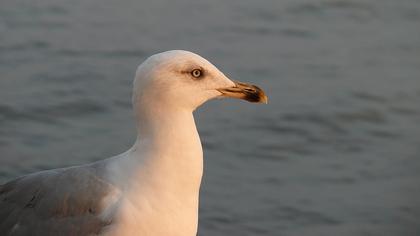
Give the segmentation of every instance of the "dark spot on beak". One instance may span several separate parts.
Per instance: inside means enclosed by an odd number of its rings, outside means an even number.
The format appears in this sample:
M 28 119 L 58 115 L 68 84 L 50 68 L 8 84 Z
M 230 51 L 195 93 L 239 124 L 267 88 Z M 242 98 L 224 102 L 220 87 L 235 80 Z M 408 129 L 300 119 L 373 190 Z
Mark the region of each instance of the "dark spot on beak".
M 244 99 L 250 102 L 259 103 L 263 102 L 265 95 L 262 91 L 262 90 L 257 87 L 258 88 L 257 90 L 249 91 L 248 90 L 248 89 L 244 91 L 245 97 Z
M 218 89 L 219 92 L 222 93 L 222 96 L 236 98 L 245 100 L 250 102 L 259 103 L 267 103 L 268 99 L 263 90 L 257 86 L 237 81 L 234 81 L 235 85 L 236 86 L 232 87 Z

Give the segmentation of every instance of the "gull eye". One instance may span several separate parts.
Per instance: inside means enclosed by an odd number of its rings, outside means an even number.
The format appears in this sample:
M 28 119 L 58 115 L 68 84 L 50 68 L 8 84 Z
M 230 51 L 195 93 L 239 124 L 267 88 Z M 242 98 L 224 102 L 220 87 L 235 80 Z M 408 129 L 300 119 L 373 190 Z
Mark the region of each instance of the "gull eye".
M 202 71 L 199 69 L 195 69 L 191 71 L 191 74 L 194 78 L 198 78 L 202 76 Z

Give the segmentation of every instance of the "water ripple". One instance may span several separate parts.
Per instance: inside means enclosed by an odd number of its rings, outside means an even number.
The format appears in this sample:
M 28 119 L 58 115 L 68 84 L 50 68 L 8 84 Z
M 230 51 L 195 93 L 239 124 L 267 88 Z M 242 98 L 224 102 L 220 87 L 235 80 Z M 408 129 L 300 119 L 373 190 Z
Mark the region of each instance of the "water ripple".
M 387 122 L 387 119 L 384 113 L 378 110 L 371 108 L 369 109 L 365 109 L 356 111 L 346 112 L 340 112 L 336 113 L 336 117 L 339 121 L 344 122 L 352 123 L 359 122 L 364 122 L 376 124 L 383 124 Z
M 65 49 L 61 49 L 63 50 L 57 50 L 56 53 L 59 56 L 80 57 L 98 57 L 102 58 L 105 57 L 138 57 L 142 58 L 146 56 L 147 52 L 143 50 L 139 49 L 115 50 L 106 51 L 108 50 L 86 50 L 80 51 L 82 50 Z
M 81 101 L 65 102 L 56 105 L 52 105 L 43 107 L 35 107 L 27 108 L 24 110 L 20 110 L 7 105 L 0 104 L 0 122 L 13 122 L 21 120 L 42 122 L 43 123 L 56 123 L 58 118 L 63 118 L 79 116 L 84 116 L 94 114 L 102 113 L 108 111 L 108 108 L 96 102 L 87 100 L 79 100 Z

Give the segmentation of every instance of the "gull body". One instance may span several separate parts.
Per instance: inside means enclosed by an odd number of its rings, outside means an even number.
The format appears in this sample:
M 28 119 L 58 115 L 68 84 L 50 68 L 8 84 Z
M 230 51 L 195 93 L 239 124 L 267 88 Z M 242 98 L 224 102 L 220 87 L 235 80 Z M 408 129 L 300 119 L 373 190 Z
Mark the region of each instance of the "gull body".
M 191 52 L 179 50 L 174 50 L 153 55 L 138 67 L 134 81 L 132 102 L 138 134 L 134 145 L 127 151 L 117 156 L 87 165 L 44 171 L 24 176 L 0 186 L 0 235 L 90 235 L 94 234 L 118 236 L 131 235 L 173 235 L 192 236 L 197 234 L 198 220 L 199 192 L 203 170 L 203 151 L 194 120 L 193 111 L 207 100 L 218 97 L 233 97 L 240 98 L 253 102 L 266 102 L 267 98 L 262 90 L 255 86 L 230 80 L 212 64 L 203 58 Z

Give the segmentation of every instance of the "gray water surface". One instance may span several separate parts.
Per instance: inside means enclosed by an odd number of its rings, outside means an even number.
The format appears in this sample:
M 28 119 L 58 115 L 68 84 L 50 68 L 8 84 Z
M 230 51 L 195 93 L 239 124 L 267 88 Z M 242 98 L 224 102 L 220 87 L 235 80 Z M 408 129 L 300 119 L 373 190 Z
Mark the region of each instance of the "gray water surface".
M 118 154 L 132 145 L 135 133 L 130 104 L 131 84 L 137 65 L 154 53 L 172 49 L 186 49 L 202 54 L 233 79 L 256 83 L 266 90 L 270 100 L 269 105 L 256 105 L 234 100 L 210 101 L 195 113 L 205 152 L 205 174 L 202 185 L 199 236 L 297 235 L 420 235 L 420 2 L 416 0 L 358 0 L 174 1 L 49 0 L 2 0 L 0 4 L 0 182 L 35 171 L 90 162 Z

